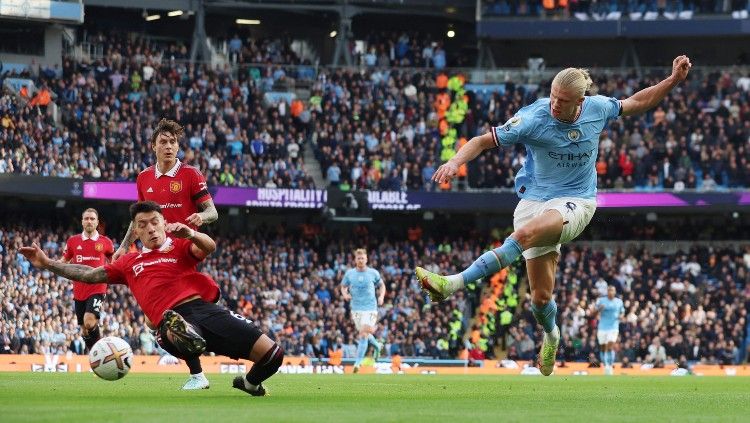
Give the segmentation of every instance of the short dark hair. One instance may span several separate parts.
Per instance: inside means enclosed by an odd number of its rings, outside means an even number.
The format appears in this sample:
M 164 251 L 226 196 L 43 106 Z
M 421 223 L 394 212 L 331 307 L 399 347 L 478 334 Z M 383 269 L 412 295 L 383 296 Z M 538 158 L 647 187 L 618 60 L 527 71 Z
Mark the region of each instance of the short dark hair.
M 134 221 L 137 214 L 141 213 L 158 212 L 159 214 L 163 214 L 161 208 L 159 204 L 153 201 L 143 201 L 132 204 L 129 209 L 132 222 Z
M 176 121 L 162 118 L 158 123 L 151 137 L 151 144 L 155 143 L 159 135 L 164 133 L 169 134 L 173 136 L 179 141 L 182 137 L 184 133 L 184 128 Z

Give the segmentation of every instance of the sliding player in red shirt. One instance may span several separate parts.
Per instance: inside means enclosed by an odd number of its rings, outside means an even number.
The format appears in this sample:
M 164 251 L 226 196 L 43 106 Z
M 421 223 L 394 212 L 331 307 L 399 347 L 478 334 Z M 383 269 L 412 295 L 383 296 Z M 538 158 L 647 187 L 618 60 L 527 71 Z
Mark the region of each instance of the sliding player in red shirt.
M 177 357 L 195 357 L 206 351 L 236 359 L 250 359 L 254 364 L 245 376 L 237 376 L 233 381 L 233 387 L 255 396 L 266 395 L 262 382 L 275 374 L 281 365 L 284 357 L 283 349 L 248 320 L 225 308 L 204 300 L 194 281 L 199 278 L 212 279 L 196 270 L 196 265 L 216 250 L 216 243 L 207 235 L 196 231 L 181 223 L 166 223 L 158 203 L 147 201 L 133 204 L 130 208 L 133 230 L 143 244 L 143 251 L 126 254 L 113 263 L 95 268 L 76 264 L 67 264 L 49 259 L 36 244 L 19 250 L 35 267 L 46 269 L 60 276 L 90 284 L 106 283 L 127 285 L 144 313 L 159 329 L 159 342 L 162 347 Z

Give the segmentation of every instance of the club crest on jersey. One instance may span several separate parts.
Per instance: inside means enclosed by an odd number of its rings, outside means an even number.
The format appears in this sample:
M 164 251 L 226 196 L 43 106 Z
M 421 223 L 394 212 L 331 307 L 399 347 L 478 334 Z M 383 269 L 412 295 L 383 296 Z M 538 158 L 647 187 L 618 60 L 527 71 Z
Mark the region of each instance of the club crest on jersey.
M 358 280 L 359 282 L 363 282 L 364 281 L 364 277 L 362 276 L 358 276 Z
M 95 250 L 98 252 L 102 252 L 104 247 L 103 248 L 103 244 L 99 243 L 96 243 L 95 246 Z
M 581 137 L 581 133 L 580 131 L 576 129 L 571 129 L 573 130 L 568 131 L 567 136 L 569 140 L 573 142 L 577 142 L 580 138 Z
M 170 191 L 173 193 L 177 193 L 181 191 L 182 189 L 182 183 L 179 181 L 171 181 L 170 184 Z

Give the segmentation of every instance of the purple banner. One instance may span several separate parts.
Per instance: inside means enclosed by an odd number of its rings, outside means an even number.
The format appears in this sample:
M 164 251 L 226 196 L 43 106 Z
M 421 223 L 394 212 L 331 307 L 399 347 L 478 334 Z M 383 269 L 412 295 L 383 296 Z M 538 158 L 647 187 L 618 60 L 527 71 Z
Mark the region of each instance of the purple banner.
M 137 189 L 135 183 L 109 182 L 84 182 L 83 198 L 103 199 L 107 200 L 128 201 L 132 202 L 137 200 Z
M 597 206 L 603 208 L 649 207 L 680 207 L 690 205 L 687 202 L 672 194 L 666 193 L 601 193 L 597 195 Z
M 370 191 L 368 197 L 371 208 L 375 210 L 409 211 L 424 210 L 486 211 L 508 212 L 514 209 L 518 199 L 514 193 L 489 193 L 402 191 Z M 621 193 L 605 192 L 598 194 L 597 201 L 599 208 L 664 208 L 720 206 L 727 207 L 750 206 L 750 192 L 720 193 L 657 193 L 635 192 Z M 321 209 L 326 203 L 327 196 L 325 190 L 313 189 L 280 189 L 260 188 L 210 187 L 215 204 L 219 206 L 238 206 L 268 208 L 307 209 Z M 136 201 L 136 183 L 105 182 L 85 182 L 83 189 L 83 198 L 123 201 Z

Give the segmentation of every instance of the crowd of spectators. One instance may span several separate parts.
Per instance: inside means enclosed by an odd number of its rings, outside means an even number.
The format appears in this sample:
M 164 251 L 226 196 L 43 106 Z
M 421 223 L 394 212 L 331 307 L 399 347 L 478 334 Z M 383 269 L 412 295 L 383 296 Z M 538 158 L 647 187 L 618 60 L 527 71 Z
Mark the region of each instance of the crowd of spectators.
M 358 64 L 371 68 L 375 67 L 382 68 L 405 67 L 444 69 L 449 63 L 443 41 L 438 39 L 433 40 L 431 35 L 417 31 L 397 32 L 393 31 L 370 32 L 361 40 L 361 44 L 355 44 L 353 53 Z M 461 59 L 456 57 L 451 65 L 456 66 L 462 66 Z
M 750 76 L 737 72 L 726 71 L 699 74 L 669 95 L 660 106 L 645 115 L 614 120 L 601 135 L 599 156 L 596 166 L 600 188 L 667 190 L 736 188 L 750 186 Z M 320 106 L 313 109 L 311 136 L 329 182 L 336 185 L 385 190 L 437 189 L 429 180 L 440 163 L 441 137 L 437 129 L 437 113 L 434 108 L 436 90 L 434 74 L 394 70 L 366 72 L 339 70 L 321 73 L 313 89 Z M 541 96 L 546 89 L 506 83 L 504 92 L 474 96 L 461 130 L 468 137 L 489 131 L 491 126 L 507 121 L 517 110 Z M 518 147 L 487 151 L 469 164 L 465 182 L 471 188 L 512 188 L 515 174 L 525 162 L 526 150 Z M 666 75 L 654 74 L 641 78 L 631 75 L 598 76 L 591 93 L 624 98 L 658 81 Z
M 220 284 L 226 306 L 256 322 L 264 331 L 275 337 L 289 355 L 305 355 L 321 358 L 328 357 L 331 350 L 343 349 L 344 358 L 354 357 L 357 334 L 348 313 L 348 304 L 340 296 L 339 285 L 345 271 L 353 265 L 353 251 L 364 245 L 369 246 L 370 265 L 379 270 L 387 286 L 386 301 L 379 309 L 380 328 L 376 336 L 385 341 L 387 353 L 411 356 L 448 357 L 455 354 L 456 342 L 452 344 L 453 352 L 438 341 L 447 337 L 449 319 L 453 309 L 469 311 L 464 296 L 458 295 L 445 305 L 429 307 L 411 273 L 416 260 L 436 255 L 437 245 L 410 242 L 406 239 L 390 240 L 370 235 L 364 226 L 345 242 L 336 234 L 322 234 L 319 227 L 308 225 L 303 232 L 282 227 L 262 228 L 252 233 L 217 238 L 219 249 L 199 267 Z M 60 257 L 65 240 L 74 232 L 57 227 L 20 225 L 5 225 L 0 232 L 0 254 L 3 270 L 0 279 L 0 353 L 82 353 L 79 331 L 73 310 L 72 286 L 68 281 L 32 267 L 15 249 L 36 240 L 51 257 Z M 150 333 L 144 325 L 143 314 L 125 287 L 111 286 L 103 305 L 101 322 L 103 334 L 119 336 L 129 342 L 137 353 L 154 354 L 159 352 Z M 430 265 L 442 271 L 456 271 L 453 262 L 465 262 L 477 252 L 468 241 L 460 240 L 443 246 L 453 251 Z
M 304 147 L 311 143 L 328 184 L 341 185 L 344 189 L 419 190 L 482 188 L 512 188 L 514 176 L 526 160 L 526 149 L 519 147 L 487 151 L 469 164 L 465 174 L 453 186 L 434 186 L 430 179 L 441 162 L 442 138 L 436 104 L 440 72 L 398 68 L 320 69 L 310 80 L 310 98 L 304 101 L 285 95 L 268 96 L 270 91 L 287 90 L 293 77 L 271 60 L 287 60 L 272 54 L 268 66 L 211 68 L 182 61 L 187 47 L 176 44 L 161 45 L 130 37 L 107 39 L 100 36 L 105 55 L 91 63 L 66 59 L 61 69 L 43 69 L 35 78 L 37 90 L 23 95 L 5 91 L 0 100 L 0 172 L 124 181 L 131 180 L 154 160 L 148 141 L 155 122 L 165 116 L 179 120 L 186 128 L 181 159 L 201 168 L 211 185 L 305 188 L 315 184 L 303 165 Z M 750 75 L 736 68 L 720 71 L 693 71 L 689 80 L 671 92 L 659 106 L 644 115 L 614 120 L 601 135 L 596 169 L 600 189 L 699 190 L 750 187 Z M 507 82 L 492 92 L 468 92 L 469 106 L 463 122 L 457 126 L 459 136 L 468 139 L 506 121 L 520 108 L 547 94 L 549 80 L 536 85 Z M 634 74 L 598 74 L 594 71 L 595 85 L 590 93 L 624 98 L 666 76 L 660 71 L 639 77 Z
M 289 354 L 323 358 L 341 348 L 345 358 L 354 356 L 356 335 L 338 286 L 345 270 L 352 265 L 354 248 L 367 245 L 371 266 L 379 270 L 387 286 L 386 300 L 380 310 L 377 336 L 386 342 L 385 355 L 455 358 L 464 347 L 477 348 L 462 341 L 479 302 L 480 290 L 461 291 L 445 304 L 428 306 L 412 274 L 417 263 L 440 273 L 452 273 L 464 268 L 486 247 L 501 237 L 500 230 L 434 239 L 416 225 L 396 237 L 393 231 L 376 231 L 361 225 L 347 234 L 308 223 L 298 228 L 261 226 L 247 233 L 217 236 L 218 250 L 199 267 L 220 284 L 226 306 L 255 321 L 263 330 L 275 337 Z M 562 249 L 556 291 L 563 342 L 558 356 L 565 361 L 588 361 L 597 366 L 596 317 L 593 304 L 612 284 L 624 300 L 626 312 L 621 322 L 618 361 L 664 366 L 674 362 L 736 363 L 746 359 L 747 309 L 750 304 L 750 246 L 723 249 L 705 243 L 684 252 L 657 252 L 636 243 L 628 248 L 619 243 L 593 248 L 576 244 Z M 83 353 L 81 340 L 73 311 L 71 283 L 32 267 L 15 249 L 36 240 L 52 257 L 60 257 L 65 240 L 74 229 L 30 224 L 5 225 L 0 232 L 0 256 L 3 270 L 0 279 L 0 353 Z M 150 354 L 159 352 L 135 302 L 124 287 L 111 286 L 103 307 L 102 320 L 103 333 L 119 336 L 130 342 L 136 352 Z M 530 309 L 529 297 L 521 295 L 520 306 L 507 326 L 499 327 L 483 357 L 534 361 L 541 338 Z M 461 329 L 457 337 L 449 333 L 454 310 L 461 313 Z
M 295 65 L 310 64 L 301 60 L 298 54 L 292 49 L 290 41 L 282 38 L 261 38 L 253 37 L 248 34 L 236 33 L 226 41 L 227 52 L 232 63 L 240 64 L 268 64 Z
M 719 0 L 484 0 L 482 6 L 484 16 L 498 16 L 503 17 L 520 16 L 535 17 L 539 16 L 554 17 L 574 17 L 581 20 L 593 19 L 600 20 L 608 19 L 615 20 L 625 17 L 635 20 L 646 19 L 686 19 L 691 18 L 696 14 L 727 14 L 737 19 L 747 19 L 750 6 L 746 0 L 733 0 L 729 1 Z
M 181 61 L 164 60 L 164 56 L 180 51 L 184 54 L 185 47 L 170 46 L 167 50 L 159 50 L 137 40 L 118 39 L 108 42 L 104 57 L 91 63 L 66 60 L 58 78 L 55 71 L 41 73 L 38 78 L 38 92 L 51 92 L 56 99 L 58 121 L 51 107 L 35 105 L 33 100 L 6 91 L 0 99 L 0 172 L 124 181 L 133 180 L 141 170 L 153 164 L 154 156 L 149 144 L 149 137 L 156 122 L 164 116 L 179 120 L 185 127 L 185 137 L 180 158 L 200 168 L 211 185 L 286 187 L 309 187 L 313 183 L 303 167 L 302 150 L 306 141 L 303 130 L 293 116 L 290 104 L 282 101 L 267 101 L 262 94 L 287 77 L 272 67 L 254 68 L 255 72 L 232 73 L 229 69 L 214 69 Z
M 616 347 L 617 359 L 625 367 L 638 363 L 660 367 L 677 365 L 684 368 L 688 363 L 735 364 L 747 361 L 747 336 L 749 330 L 747 309 L 750 304 L 750 246 L 740 249 L 725 249 L 695 246 L 688 251 L 667 254 L 638 247 L 629 249 L 616 247 L 595 249 L 573 245 L 562 249 L 556 292 L 562 337 L 558 358 L 564 361 L 587 361 L 592 366 L 599 366 L 599 346 L 596 337 L 597 313 L 595 309 L 596 299 L 606 295 L 608 285 L 613 285 L 624 302 L 625 314 L 620 323 L 619 343 Z M 519 319 L 504 332 L 499 342 L 505 342 L 509 349 L 509 359 L 534 360 L 541 340 L 527 300 Z

